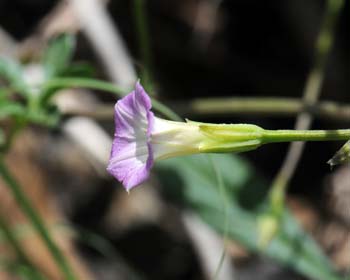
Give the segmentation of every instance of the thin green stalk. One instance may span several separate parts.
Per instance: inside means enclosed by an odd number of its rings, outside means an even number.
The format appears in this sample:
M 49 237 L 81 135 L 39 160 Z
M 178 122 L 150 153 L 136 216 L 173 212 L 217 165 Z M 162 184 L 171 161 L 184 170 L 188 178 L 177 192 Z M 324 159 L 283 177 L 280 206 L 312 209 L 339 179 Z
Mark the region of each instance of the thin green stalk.
M 14 234 L 12 230 L 11 230 L 6 222 L 0 214 L 0 232 L 2 232 L 5 237 L 14 250 L 17 256 L 18 260 L 19 261 L 24 264 L 33 268 L 33 274 L 29 275 L 29 279 L 38 280 L 42 280 L 43 278 L 36 269 L 37 268 L 33 267 L 27 257 L 23 251 Z
M 86 78 L 54 78 L 46 82 L 43 86 L 43 90 L 44 94 L 42 95 L 40 100 L 41 104 L 48 102 L 50 98 L 54 95 L 56 90 L 66 88 L 87 88 L 104 91 L 112 93 L 117 96 L 121 97 L 127 94 L 131 89 L 122 88 L 110 83 L 103 81 L 94 79 Z
M 92 79 L 86 78 L 57 78 L 49 81 L 43 85 L 44 89 L 47 93 L 42 96 L 41 102 L 47 102 L 53 94 L 53 89 L 68 88 L 74 87 L 87 88 L 104 91 L 111 93 L 117 96 L 117 97 L 121 97 L 127 94 L 132 89 L 124 89 L 116 86 L 110 83 L 99 80 Z M 155 110 L 162 114 L 164 116 L 172 120 L 183 120 L 178 115 L 166 106 L 160 102 L 152 98 L 152 104 Z
M 24 119 L 18 116 L 14 118 L 14 124 L 10 129 L 10 130 L 7 136 L 6 137 L 5 142 L 0 148 L 0 152 L 5 153 L 8 151 L 11 145 L 14 140 L 16 135 L 20 132 L 23 127 L 25 126 L 26 122 Z
M 0 230 L 6 238 L 8 242 L 13 248 L 19 260 L 25 263 L 28 261 L 26 256 L 21 247 L 18 243 L 16 238 L 15 238 L 13 233 L 11 229 L 8 226 L 6 222 L 0 214 Z
M 168 107 L 162 103 L 155 99 L 152 99 L 152 105 L 156 111 L 157 111 L 163 115 L 171 120 L 176 121 L 183 121 L 183 119 L 177 114 Z
M 146 0 L 134 0 L 134 8 L 133 6 L 135 24 L 138 37 L 138 44 L 140 49 L 143 66 L 141 72 L 141 76 L 144 82 L 146 89 L 154 95 L 154 87 L 152 75 L 152 58 L 150 45 L 148 25 L 147 13 L 145 8 Z
M 283 142 L 306 141 L 327 141 L 350 140 L 350 129 L 341 129 L 337 130 L 264 130 L 264 140 L 266 143 Z
M 61 251 L 54 242 L 51 237 L 48 230 L 39 215 L 33 207 L 28 199 L 24 194 L 15 179 L 7 168 L 2 158 L 0 156 L 0 174 L 4 180 L 5 184 L 9 189 L 13 195 L 18 204 L 22 209 L 28 217 L 32 223 L 34 227 L 48 248 L 57 264 L 60 268 L 66 280 L 72 280 L 76 279 L 71 268 L 68 263 L 65 257 Z
M 221 197 L 222 197 L 223 204 L 224 220 L 223 242 L 223 250 L 221 255 L 216 269 L 214 273 L 213 278 L 214 280 L 219 279 L 219 274 L 224 262 L 226 255 L 226 250 L 228 241 L 229 217 L 228 213 L 229 205 L 228 195 L 226 189 L 226 187 L 224 183 L 222 175 L 215 162 L 211 156 L 207 156 L 210 162 L 214 172 Z

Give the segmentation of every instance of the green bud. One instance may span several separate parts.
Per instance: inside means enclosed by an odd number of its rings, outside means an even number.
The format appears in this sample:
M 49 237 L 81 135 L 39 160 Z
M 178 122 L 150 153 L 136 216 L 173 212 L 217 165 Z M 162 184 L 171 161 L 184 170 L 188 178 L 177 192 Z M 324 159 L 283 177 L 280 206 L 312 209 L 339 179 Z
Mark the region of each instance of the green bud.
M 259 217 L 258 222 L 258 231 L 259 235 L 258 240 L 258 247 L 263 250 L 266 249 L 278 231 L 279 225 L 278 217 L 269 213 L 266 213 Z
M 350 161 L 350 140 L 343 145 L 341 149 L 337 151 L 335 155 L 327 162 L 331 167 L 336 165 L 341 164 L 349 163 Z

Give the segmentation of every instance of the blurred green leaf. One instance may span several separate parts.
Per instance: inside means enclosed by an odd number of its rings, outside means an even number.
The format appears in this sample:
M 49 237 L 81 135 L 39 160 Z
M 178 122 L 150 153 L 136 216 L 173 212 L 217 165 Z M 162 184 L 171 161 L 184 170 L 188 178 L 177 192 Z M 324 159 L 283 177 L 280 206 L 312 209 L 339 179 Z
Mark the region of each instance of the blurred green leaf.
M 56 126 L 60 119 L 60 115 L 56 107 L 51 106 L 32 112 L 22 105 L 18 103 L 10 102 L 0 102 L 0 120 L 11 117 L 15 117 L 20 118 L 29 122 L 45 126 L 52 127 Z
M 62 75 L 62 77 L 72 77 L 70 78 L 77 77 L 92 78 L 94 77 L 96 73 L 94 68 L 89 64 L 84 62 L 77 62 L 73 64 L 72 64 L 66 69 Z
M 15 269 L 15 274 L 16 274 L 21 278 L 19 279 L 28 280 L 45 280 L 46 278 L 40 274 L 38 270 L 37 270 L 33 267 L 26 265 L 17 265 L 17 267 Z
M 21 105 L 17 103 L 13 102 L 8 102 L 0 101 L 0 119 L 3 119 L 12 116 L 16 116 L 25 115 L 26 111 L 26 109 Z
M 5 258 L 0 258 L 0 270 L 5 270 L 16 279 L 20 279 L 27 280 L 45 280 L 46 278 L 33 266 L 22 263 L 18 261 L 10 261 Z
M 7 58 L 0 58 L 0 80 L 3 79 L 7 82 L 12 89 L 25 96 L 27 96 L 28 88 L 23 78 L 21 66 L 15 61 L 11 59 Z
M 301 229 L 294 218 L 286 211 L 284 212 L 282 226 L 276 237 L 264 251 L 260 252 L 258 240 L 257 218 L 260 210 L 268 207 L 265 198 L 266 185 L 249 164 L 238 156 L 222 155 L 213 155 L 213 160 L 222 174 L 223 181 L 226 185 L 229 204 L 228 212 L 229 220 L 228 237 L 236 240 L 253 252 L 260 253 L 282 264 L 294 269 L 300 273 L 313 279 L 322 280 L 335 280 L 340 279 L 335 272 L 328 260 L 317 245 L 308 234 Z M 169 159 L 158 163 L 157 168 L 160 180 L 164 188 L 165 195 L 172 200 L 182 204 L 196 212 L 206 222 L 222 234 L 225 230 L 225 217 L 222 198 L 219 189 L 216 185 L 215 175 L 207 156 L 201 155 L 196 156 Z
M 47 80 L 48 79 L 58 76 L 64 72 L 68 67 L 71 61 L 75 47 L 75 36 L 68 34 L 62 34 L 52 40 L 49 45 L 43 57 L 43 63 L 45 70 Z

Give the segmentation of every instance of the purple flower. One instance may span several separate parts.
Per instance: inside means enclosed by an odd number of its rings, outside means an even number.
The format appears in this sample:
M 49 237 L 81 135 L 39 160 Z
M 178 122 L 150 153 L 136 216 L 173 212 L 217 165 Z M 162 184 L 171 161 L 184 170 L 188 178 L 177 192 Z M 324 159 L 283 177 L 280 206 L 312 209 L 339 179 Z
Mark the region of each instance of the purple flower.
M 154 162 L 152 148 L 150 141 L 151 132 L 154 120 L 154 115 L 150 110 L 152 105 L 149 97 L 145 92 L 141 85 L 137 83 L 134 91 L 129 94 L 115 104 L 115 131 L 109 163 L 107 170 L 111 174 L 118 180 L 123 183 L 124 187 L 128 190 L 146 180 L 152 167 Z
M 137 82 L 135 90 L 117 102 L 115 106 L 115 131 L 109 163 L 107 168 L 108 172 L 124 185 L 127 191 L 145 181 L 149 176 L 154 160 L 166 158 L 179 155 L 195 153 L 199 151 L 199 143 L 202 136 L 197 125 L 189 123 L 174 122 L 165 120 L 155 117 L 151 109 L 151 100 L 141 85 Z
M 231 125 L 221 124 L 209 124 L 194 122 L 177 122 L 165 120 L 155 117 L 151 110 L 151 100 L 140 84 L 136 83 L 135 90 L 117 102 L 115 106 L 115 133 L 108 167 L 107 171 L 123 184 L 127 191 L 140 184 L 148 178 L 155 160 L 166 159 L 166 158 L 203 152 L 237 152 L 255 149 L 263 143 L 263 138 L 262 129 L 254 125 L 242 124 Z

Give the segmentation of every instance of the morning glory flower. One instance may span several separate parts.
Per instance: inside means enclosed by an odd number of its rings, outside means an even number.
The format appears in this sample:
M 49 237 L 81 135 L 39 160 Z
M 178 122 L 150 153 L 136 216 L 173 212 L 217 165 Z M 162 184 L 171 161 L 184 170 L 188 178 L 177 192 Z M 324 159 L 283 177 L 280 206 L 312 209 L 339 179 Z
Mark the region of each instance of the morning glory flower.
M 180 122 L 170 121 L 156 117 L 151 110 L 152 107 L 150 98 L 141 85 L 137 83 L 134 90 L 126 96 L 118 101 L 115 106 L 115 131 L 109 163 L 107 169 L 109 173 L 122 183 L 127 191 L 140 184 L 148 178 L 155 161 L 177 156 L 206 152 L 246 151 L 257 148 L 261 143 L 261 128 L 254 125 L 239 124 L 235 125 L 219 124 L 208 124 L 188 121 L 186 122 Z
M 199 152 L 199 145 L 200 141 L 203 137 L 199 131 L 198 125 L 187 123 L 169 121 L 155 117 L 151 109 L 151 100 L 141 85 L 137 83 L 134 90 L 129 94 L 117 102 L 115 106 L 115 131 L 109 163 L 107 169 L 109 173 L 122 183 L 127 191 L 145 181 L 149 176 L 150 172 L 155 160 L 163 159 L 175 156 L 195 153 Z

